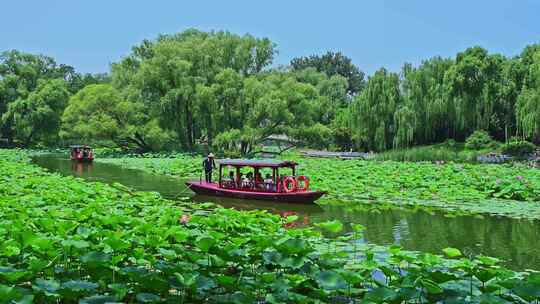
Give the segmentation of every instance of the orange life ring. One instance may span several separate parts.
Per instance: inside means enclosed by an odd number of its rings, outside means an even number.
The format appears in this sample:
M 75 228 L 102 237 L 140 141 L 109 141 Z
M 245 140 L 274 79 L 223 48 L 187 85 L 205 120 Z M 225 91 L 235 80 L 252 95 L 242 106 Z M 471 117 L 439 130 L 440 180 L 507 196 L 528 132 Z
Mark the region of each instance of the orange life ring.
M 297 183 L 295 179 L 294 178 L 289 176 L 284 179 L 282 185 L 285 192 L 288 193 L 296 191 L 297 187 Z M 290 188 L 287 186 L 291 185 L 292 187 Z
M 300 191 L 307 191 L 309 188 L 309 181 L 308 177 L 304 176 L 299 176 L 297 180 L 297 190 Z M 302 182 L 304 183 L 304 186 L 302 187 L 299 186 L 301 181 Z

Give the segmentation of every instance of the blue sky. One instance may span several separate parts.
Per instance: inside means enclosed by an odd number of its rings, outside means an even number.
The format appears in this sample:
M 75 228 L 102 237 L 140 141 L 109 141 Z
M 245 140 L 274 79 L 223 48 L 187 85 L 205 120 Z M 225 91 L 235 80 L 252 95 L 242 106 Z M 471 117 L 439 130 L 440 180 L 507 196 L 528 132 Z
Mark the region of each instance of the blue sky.
M 351 58 L 363 70 L 370 74 L 382 66 L 397 72 L 405 61 L 417 64 L 423 59 L 438 55 L 448 57 L 470 46 L 479 45 L 489 50 L 511 56 L 516 55 L 528 44 L 540 41 L 540 0 L 505 1 L 499 0 L 405 1 L 401 0 L 343 1 L 294 0 L 252 1 L 242 0 L 216 1 L 186 1 L 94 0 L 90 1 L 76 0 L 3 1 L 0 7 L 0 50 L 15 49 L 52 56 L 59 62 L 72 65 L 82 72 L 105 72 L 109 70 L 109 64 L 128 54 L 131 47 L 146 38 L 152 39 L 160 33 L 174 33 L 191 27 L 203 30 L 227 30 L 239 34 L 250 33 L 256 36 L 267 37 L 277 43 L 279 52 L 274 65 L 287 64 L 293 57 L 325 52 L 326 50 L 341 51 Z

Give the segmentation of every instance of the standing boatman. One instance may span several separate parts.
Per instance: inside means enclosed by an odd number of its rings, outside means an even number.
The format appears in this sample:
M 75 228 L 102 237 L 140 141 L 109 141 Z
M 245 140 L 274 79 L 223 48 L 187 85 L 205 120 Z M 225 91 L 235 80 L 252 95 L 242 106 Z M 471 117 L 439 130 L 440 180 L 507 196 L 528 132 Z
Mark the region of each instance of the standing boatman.
M 207 183 L 211 183 L 212 177 L 212 171 L 216 166 L 214 161 L 214 157 L 213 153 L 209 153 L 211 154 L 208 154 L 207 158 L 205 158 L 203 162 L 203 166 L 205 173 L 205 179 Z

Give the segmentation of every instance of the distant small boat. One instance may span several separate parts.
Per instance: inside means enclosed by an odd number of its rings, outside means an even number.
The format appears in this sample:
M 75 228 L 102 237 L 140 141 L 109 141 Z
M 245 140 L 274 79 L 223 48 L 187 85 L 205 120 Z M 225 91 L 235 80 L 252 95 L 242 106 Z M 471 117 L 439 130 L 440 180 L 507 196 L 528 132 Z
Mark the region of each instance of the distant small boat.
M 305 176 L 295 176 L 297 163 L 291 161 L 269 160 L 257 160 L 227 159 L 218 161 L 219 165 L 219 181 L 216 183 L 210 183 L 203 181 L 189 181 L 185 184 L 197 194 L 204 195 L 237 198 L 241 199 L 260 200 L 299 203 L 312 203 L 324 195 L 326 192 L 309 190 L 309 179 Z M 223 179 L 223 167 L 232 167 L 236 169 L 236 173 L 233 179 Z M 254 169 L 253 179 L 242 179 L 240 171 L 244 167 L 249 167 Z M 270 179 L 262 180 L 259 170 L 266 168 L 272 169 L 272 175 Z M 288 176 L 279 176 L 279 170 L 285 168 L 292 170 L 292 174 Z
M 70 147 L 71 153 L 70 151 L 70 156 L 71 160 L 77 161 L 80 162 L 93 162 L 94 157 L 93 156 L 93 152 L 91 148 L 91 147 L 84 145 L 75 145 Z

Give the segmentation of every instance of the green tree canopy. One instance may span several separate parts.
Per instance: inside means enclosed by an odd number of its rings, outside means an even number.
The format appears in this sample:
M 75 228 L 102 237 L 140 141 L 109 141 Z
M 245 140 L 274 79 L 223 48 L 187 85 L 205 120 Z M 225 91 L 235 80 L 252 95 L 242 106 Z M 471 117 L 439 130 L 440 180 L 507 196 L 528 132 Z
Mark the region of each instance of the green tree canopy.
M 58 134 L 58 125 L 61 114 L 67 102 L 68 95 L 75 93 L 87 84 L 106 81 L 107 77 L 103 75 L 80 74 L 76 73 L 73 67 L 63 64 L 58 64 L 52 57 L 25 53 L 15 50 L 0 53 L 0 118 L 0 137 L 4 137 L 11 141 L 16 138 L 27 145 L 36 140 L 54 139 Z
M 305 57 L 294 58 L 291 62 L 291 67 L 296 71 L 308 68 L 314 68 L 318 71 L 324 73 L 330 77 L 335 75 L 339 75 L 347 79 L 348 83 L 347 92 L 351 95 L 356 95 L 361 91 L 364 85 L 364 74 L 358 67 L 353 64 L 351 59 L 340 52 L 336 53 L 329 51 L 322 55 L 313 55 Z
M 532 57 L 526 77 L 524 88 L 518 98 L 516 109 L 516 114 L 519 127 L 523 136 L 531 139 L 536 142 L 540 142 L 540 49 L 530 56 Z
M 243 78 L 261 72 L 272 60 L 275 53 L 274 44 L 267 39 L 258 39 L 248 35 L 240 36 L 225 32 L 213 32 L 207 33 L 194 30 L 189 30 L 173 35 L 163 35 L 154 41 L 145 41 L 139 46 L 135 47 L 132 54 L 117 64 L 113 65 L 113 80 L 115 84 L 129 100 L 144 102 L 163 128 L 174 132 L 178 140 L 185 149 L 192 149 L 196 139 L 202 136 L 202 129 L 206 129 L 206 135 L 211 142 L 214 131 L 208 128 L 216 128 L 226 130 L 235 127 L 239 119 L 245 118 L 245 111 L 239 96 Z M 211 105 L 208 101 L 211 94 L 216 100 L 216 104 Z M 218 125 L 211 126 L 208 121 L 219 120 Z M 195 115 L 204 115 L 202 119 Z M 203 101 L 204 105 L 197 105 Z
M 401 100 L 399 85 L 399 76 L 382 68 L 369 78 L 367 85 L 363 92 L 355 98 L 352 109 L 353 115 L 352 122 L 356 140 L 369 149 L 380 151 L 392 147 L 396 127 L 394 123 L 394 113 L 398 110 Z
M 8 104 L 7 110 L 2 116 L 2 122 L 10 125 L 13 129 L 12 134 L 26 145 L 38 139 L 43 140 L 49 140 L 49 144 L 57 136 L 60 126 L 60 117 L 61 117 L 70 95 L 67 84 L 63 79 L 54 79 L 50 80 L 40 79 L 36 88 L 25 97 L 20 97 Z
M 238 150 L 244 155 L 253 153 L 256 147 L 271 135 L 282 134 L 292 137 L 299 137 L 302 131 L 314 125 L 315 105 L 313 101 L 319 98 L 317 89 L 312 85 L 298 82 L 295 78 L 286 73 L 274 72 L 257 77 L 253 76 L 245 80 L 243 93 L 242 93 L 249 108 L 241 129 L 234 128 L 226 132 L 221 133 L 216 139 L 216 145 L 222 149 Z
M 123 100 L 119 92 L 108 84 L 88 85 L 72 97 L 62 117 L 62 127 L 61 136 L 72 141 L 93 141 L 107 139 L 121 146 L 128 144 L 133 145 L 144 151 L 159 149 L 169 139 L 169 135 L 160 128 L 156 120 L 149 117 L 143 103 L 132 102 Z

